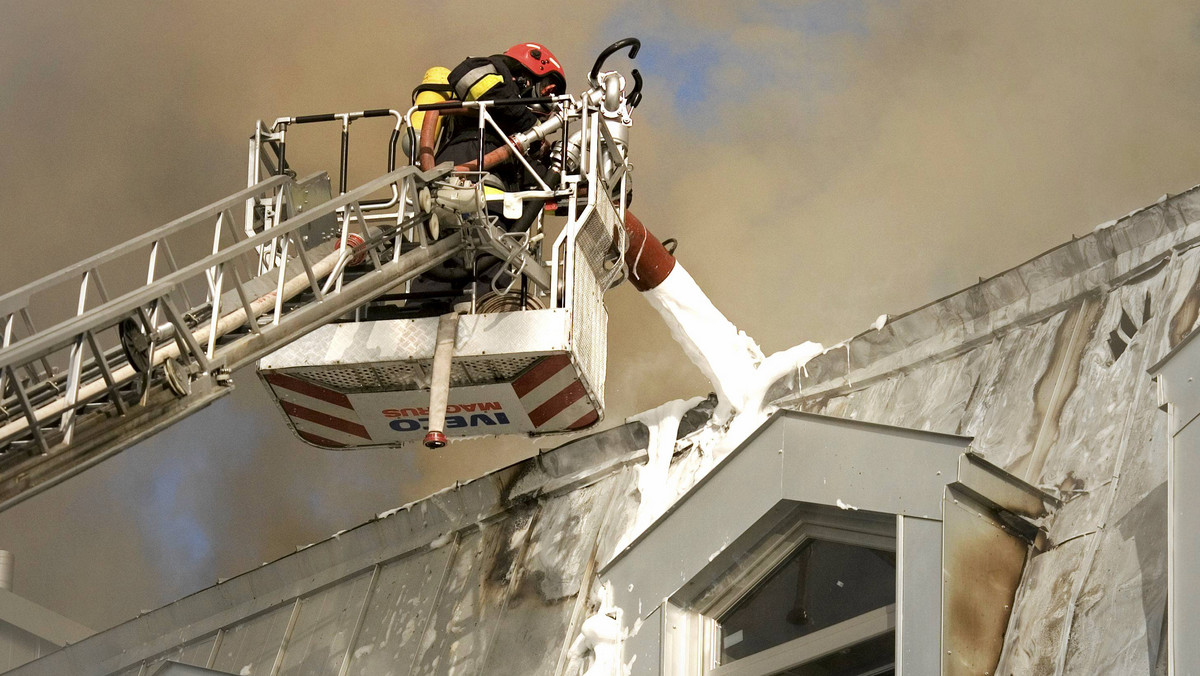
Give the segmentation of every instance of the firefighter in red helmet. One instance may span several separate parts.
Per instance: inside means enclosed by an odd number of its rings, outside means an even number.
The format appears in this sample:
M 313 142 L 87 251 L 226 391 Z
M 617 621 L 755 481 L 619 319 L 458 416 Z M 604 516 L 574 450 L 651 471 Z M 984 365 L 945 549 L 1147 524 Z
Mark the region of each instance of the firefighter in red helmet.
M 559 62 L 547 48 L 537 43 L 521 43 L 500 54 L 487 57 L 469 57 L 455 67 L 441 83 L 426 82 L 414 92 L 414 101 L 420 91 L 436 91 L 440 96 L 467 102 L 486 100 L 518 103 L 488 106 L 488 112 L 507 137 L 530 129 L 550 112 L 546 97 L 564 94 L 566 86 L 565 74 Z M 470 285 L 475 284 L 479 293 L 485 293 L 502 263 L 492 255 L 476 258 L 474 269 L 469 270 L 453 259 L 427 271 L 413 282 L 412 291 L 436 295 L 416 303 L 409 303 L 409 309 L 420 315 L 444 314 L 469 293 Z M 444 124 L 435 161 L 463 165 L 480 157 L 480 138 L 478 118 L 472 114 L 440 117 Z M 509 160 L 488 169 L 489 175 L 483 179 L 485 191 L 513 191 L 538 187 L 538 183 L 519 161 Z M 543 201 L 527 200 L 518 219 L 504 218 L 499 202 L 490 202 L 488 210 L 495 215 L 500 226 L 511 232 L 527 231 L 542 209 Z M 558 185 L 549 166 L 549 143 L 528 149 L 523 158 L 550 184 Z M 486 154 L 504 145 L 504 138 L 488 125 L 484 130 L 482 154 Z
M 515 45 L 501 54 L 485 57 L 469 57 L 451 71 L 448 80 L 454 97 L 462 101 L 534 99 L 565 93 L 566 78 L 560 63 L 546 47 L 538 43 L 529 42 Z M 454 120 L 437 158 L 438 162 L 451 161 L 458 165 L 477 158 L 479 153 L 478 123 L 468 115 Z M 490 106 L 489 112 L 503 131 L 510 136 L 533 127 L 547 110 L 544 105 L 532 102 L 527 105 Z M 520 163 L 510 162 L 495 168 L 492 172 L 511 190 L 528 181 L 522 179 Z M 504 144 L 503 140 L 490 128 L 485 131 L 484 154 Z M 531 153 L 531 164 L 538 166 L 537 153 Z

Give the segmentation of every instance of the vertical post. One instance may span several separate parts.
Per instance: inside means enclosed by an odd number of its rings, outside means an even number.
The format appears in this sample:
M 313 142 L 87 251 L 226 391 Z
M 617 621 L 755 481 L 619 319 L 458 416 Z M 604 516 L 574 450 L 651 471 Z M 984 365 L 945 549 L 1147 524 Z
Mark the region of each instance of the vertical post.
M 226 221 L 228 210 L 219 213 L 217 219 L 214 229 L 213 238 L 212 253 L 214 256 L 219 252 L 220 248 L 221 230 Z M 219 295 L 219 291 L 216 291 L 214 282 L 217 272 L 216 265 L 206 271 L 206 277 L 208 284 L 208 302 L 213 303 L 215 296 Z
M 32 404 L 22 384 L 18 379 L 13 367 L 5 367 L 8 373 L 8 377 L 16 393 L 18 401 L 29 424 L 29 428 L 42 454 L 45 455 L 49 453 L 50 447 L 41 430 Z
M 340 152 L 339 183 L 339 194 L 345 194 L 347 189 L 348 169 L 348 139 L 349 115 L 342 115 L 341 147 Z
M 27 306 L 21 308 L 19 311 L 21 318 L 26 330 L 26 338 L 33 338 L 37 333 Z M 49 378 L 53 378 L 53 370 L 50 365 L 47 356 L 42 356 L 40 360 L 43 370 L 44 377 Z M 32 380 L 37 380 L 37 375 L 32 363 L 26 363 L 25 369 Z
M 70 351 L 66 388 L 66 398 L 67 406 L 60 419 L 60 428 L 63 433 L 63 443 L 70 444 L 73 438 L 74 425 L 81 374 L 84 343 L 84 335 L 79 335 L 75 339 Z M 88 286 L 92 270 L 87 270 L 82 277 L 77 305 L 77 317 L 85 312 Z
M 103 353 L 91 330 L 86 330 L 84 334 L 87 340 L 94 358 L 94 362 L 97 366 L 108 388 L 111 398 L 119 413 L 123 416 L 128 412 L 128 408 L 122 397 L 107 361 L 107 357 Z
M 430 385 L 429 430 L 424 440 L 424 445 L 428 448 L 435 449 L 444 447 L 447 441 L 444 431 L 451 374 L 451 366 L 459 316 L 456 311 L 440 316 L 438 325 Z
M 287 126 L 285 123 L 281 128 L 279 134 L 279 148 L 278 153 L 279 165 L 278 169 L 279 175 L 284 175 L 287 173 L 286 156 L 286 132 Z
M 896 675 L 939 674 L 941 669 L 942 547 L 942 523 L 936 520 L 897 515 L 896 624 Z
M 485 122 L 486 104 L 479 101 L 478 132 L 478 137 L 479 141 L 478 154 L 477 169 L 481 174 L 485 171 L 484 166 L 485 148 Z
M 5 318 L 3 331 L 0 335 L 0 348 L 6 348 L 11 345 L 14 319 L 14 314 L 9 313 Z M 5 398 L 7 385 L 6 381 L 7 371 L 0 368 L 0 402 Z

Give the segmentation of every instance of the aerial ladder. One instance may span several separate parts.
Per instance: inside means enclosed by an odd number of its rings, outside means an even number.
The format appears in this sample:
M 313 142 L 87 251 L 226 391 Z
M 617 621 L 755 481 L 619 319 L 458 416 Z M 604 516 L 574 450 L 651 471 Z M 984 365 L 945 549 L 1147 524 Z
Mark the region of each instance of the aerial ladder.
M 257 124 L 249 145 L 247 188 L 0 297 L 0 510 L 55 485 L 190 415 L 232 390 L 231 372 L 255 362 L 287 425 L 305 442 L 327 448 L 394 446 L 416 440 L 437 448 L 450 437 L 568 432 L 592 426 L 603 417 L 607 318 L 602 295 L 626 277 L 630 243 L 649 239 L 626 231 L 631 166 L 627 155 L 631 113 L 640 99 L 641 77 L 602 69 L 608 57 L 627 48 L 634 58 L 641 43 L 631 37 L 612 44 L 597 57 L 584 94 L 547 97 L 547 114 L 530 130 L 507 138 L 489 113 L 495 106 L 527 104 L 529 100 L 460 102 L 283 118 Z M 466 116 L 503 137 L 506 145 L 466 166 L 435 165 L 422 156 L 413 114 Z M 288 160 L 288 132 L 303 124 L 340 126 L 341 150 L 336 189 L 325 172 L 298 178 Z M 347 186 L 350 124 L 368 117 L 393 119 L 386 173 L 355 187 Z M 429 315 L 420 280 L 440 266 L 476 271 L 486 263 L 491 273 L 457 291 L 460 300 L 452 311 Z M 501 161 L 518 163 L 535 178 L 530 189 L 505 192 L 485 189 L 488 170 Z M 544 143 L 551 151 L 553 182 L 527 162 L 526 153 Z M 500 214 L 507 219 L 536 214 L 526 229 L 506 230 Z M 398 139 L 408 134 L 409 161 L 398 166 Z M 566 217 L 556 234 L 543 215 L 554 211 Z

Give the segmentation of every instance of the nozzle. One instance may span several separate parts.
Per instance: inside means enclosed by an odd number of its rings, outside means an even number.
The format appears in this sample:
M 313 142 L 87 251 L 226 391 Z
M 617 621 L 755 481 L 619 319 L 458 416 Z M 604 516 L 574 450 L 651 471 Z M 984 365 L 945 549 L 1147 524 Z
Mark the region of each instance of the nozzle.
M 423 443 L 428 449 L 438 449 L 446 446 L 447 442 L 446 436 L 441 431 L 430 431 L 426 436 Z

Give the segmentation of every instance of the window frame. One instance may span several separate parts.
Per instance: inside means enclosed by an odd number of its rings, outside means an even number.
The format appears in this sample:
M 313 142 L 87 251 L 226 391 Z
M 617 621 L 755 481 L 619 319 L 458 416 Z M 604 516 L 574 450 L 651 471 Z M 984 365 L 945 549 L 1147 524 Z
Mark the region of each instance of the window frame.
M 1200 567 L 1197 563 L 1200 550 L 1200 501 L 1191 489 L 1200 474 L 1200 340 L 1195 340 L 1200 330 L 1194 330 L 1147 371 L 1156 382 L 1159 407 L 1166 413 L 1167 445 L 1167 594 L 1164 631 L 1166 644 L 1167 670 L 1172 675 L 1196 664 L 1200 657 L 1200 645 L 1193 639 L 1200 628 L 1200 595 L 1196 591 L 1200 582 Z
M 747 548 L 740 556 L 749 558 L 747 562 L 730 568 L 709 587 L 690 599 L 672 598 L 680 612 L 693 614 L 701 632 L 708 636 L 701 642 L 698 660 L 709 676 L 756 676 L 806 664 L 830 654 L 896 630 L 896 602 L 872 610 L 727 664 L 720 664 L 721 642 L 719 618 L 727 613 L 810 541 L 825 541 L 895 553 L 897 548 L 895 522 L 890 515 L 863 514 L 854 516 L 834 514 L 821 506 L 798 503 L 788 518 L 792 521 Z

